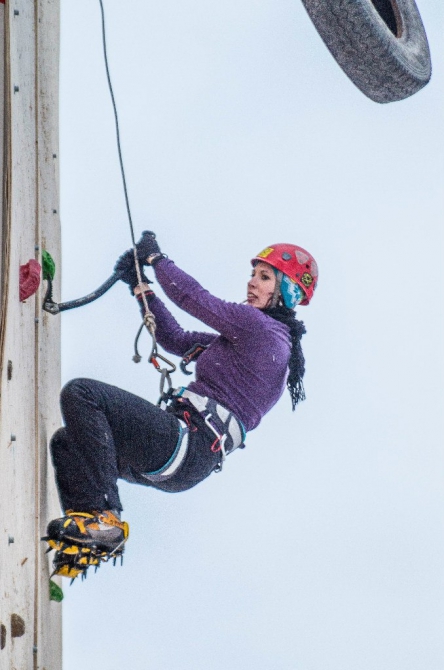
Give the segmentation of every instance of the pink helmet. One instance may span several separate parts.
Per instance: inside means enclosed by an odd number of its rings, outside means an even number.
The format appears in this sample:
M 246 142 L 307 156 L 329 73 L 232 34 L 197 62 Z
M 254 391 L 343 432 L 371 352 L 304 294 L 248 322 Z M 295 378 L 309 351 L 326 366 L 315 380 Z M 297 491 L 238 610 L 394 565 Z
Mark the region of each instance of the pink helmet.
M 318 267 L 316 262 L 312 255 L 304 249 L 292 244 L 280 243 L 269 246 L 259 253 L 251 262 L 253 265 L 257 262 L 265 262 L 288 277 L 301 288 L 306 297 L 301 301 L 300 305 L 308 305 L 312 297 L 318 281 Z

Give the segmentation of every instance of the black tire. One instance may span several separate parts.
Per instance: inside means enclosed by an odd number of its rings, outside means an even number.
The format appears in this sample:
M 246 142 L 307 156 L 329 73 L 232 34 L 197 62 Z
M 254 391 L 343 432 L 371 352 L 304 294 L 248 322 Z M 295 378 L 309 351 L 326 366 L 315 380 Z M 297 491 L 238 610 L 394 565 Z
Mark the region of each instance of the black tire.
M 391 102 L 403 99 L 417 92 L 430 81 L 431 71 L 430 52 L 424 27 L 414 0 L 301 0 L 322 39 L 342 69 L 353 82 L 366 96 L 379 103 Z

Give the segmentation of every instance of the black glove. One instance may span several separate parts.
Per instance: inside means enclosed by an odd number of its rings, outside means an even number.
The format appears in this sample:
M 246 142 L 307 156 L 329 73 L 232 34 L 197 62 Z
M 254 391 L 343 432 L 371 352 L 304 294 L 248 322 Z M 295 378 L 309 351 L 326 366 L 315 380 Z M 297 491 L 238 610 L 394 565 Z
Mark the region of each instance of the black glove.
M 156 240 L 156 236 L 154 232 L 150 231 L 144 231 L 141 238 L 137 244 L 136 247 L 139 261 L 143 264 L 147 265 L 147 258 L 155 254 L 159 254 L 159 258 L 163 256 L 160 250 L 160 248 Z
M 122 254 L 119 258 L 114 268 L 114 272 L 116 272 L 121 280 L 129 285 L 132 294 L 133 290 L 138 284 L 137 272 L 135 267 L 134 252 L 132 248 Z M 143 268 L 141 266 L 141 281 L 145 283 L 152 283 L 145 275 L 143 272 Z

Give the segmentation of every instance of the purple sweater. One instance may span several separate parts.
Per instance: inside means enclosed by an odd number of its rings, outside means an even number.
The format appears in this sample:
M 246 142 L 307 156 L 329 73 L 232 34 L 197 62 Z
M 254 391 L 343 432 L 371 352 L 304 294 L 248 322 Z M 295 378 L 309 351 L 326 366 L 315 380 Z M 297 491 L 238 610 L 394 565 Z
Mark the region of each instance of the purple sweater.
M 241 420 L 247 431 L 254 429 L 263 417 L 275 404 L 281 396 L 286 386 L 291 345 L 288 327 L 268 316 L 258 309 L 250 305 L 227 302 L 212 295 L 190 276 L 181 270 L 170 259 L 162 259 L 155 264 L 156 278 L 167 296 L 179 307 L 219 333 L 184 331 L 158 296 L 150 299 L 150 308 L 155 315 L 157 327 L 156 333 L 157 341 L 168 352 L 182 357 L 196 343 L 210 345 L 199 357 L 196 363 L 196 380 L 187 387 L 195 393 L 212 398 L 231 411 Z

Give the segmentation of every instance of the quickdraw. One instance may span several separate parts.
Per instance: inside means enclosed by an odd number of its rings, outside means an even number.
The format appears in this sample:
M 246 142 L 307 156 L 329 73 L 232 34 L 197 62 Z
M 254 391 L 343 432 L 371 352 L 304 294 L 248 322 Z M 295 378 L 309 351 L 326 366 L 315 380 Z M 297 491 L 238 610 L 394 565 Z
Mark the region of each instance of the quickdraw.
M 172 386 L 171 374 L 177 370 L 176 365 L 159 353 L 157 347 L 155 340 L 153 340 L 153 346 L 148 360 L 162 375 L 160 382 L 160 397 L 157 404 L 163 408 L 165 407 L 172 396 L 173 384 Z M 192 375 L 191 371 L 187 370 L 187 366 L 194 361 L 210 346 L 197 343 L 185 353 L 180 363 L 180 370 L 187 375 Z M 139 363 L 142 359 L 138 349 L 138 342 L 143 329 L 143 323 L 139 328 L 135 339 L 133 361 Z M 162 367 L 157 360 L 163 361 L 169 368 Z M 167 388 L 165 391 L 165 383 L 167 383 Z
M 219 473 L 227 456 L 238 448 L 244 448 L 244 443 L 246 435 L 245 429 L 241 421 L 230 411 L 212 399 L 195 393 L 189 390 L 185 387 L 181 387 L 177 389 L 170 390 L 168 395 L 170 399 L 179 403 L 183 402 L 188 403 L 194 407 L 204 420 L 207 426 L 215 436 L 215 439 L 211 445 L 210 448 L 213 453 L 220 453 L 220 461 L 214 471 Z

